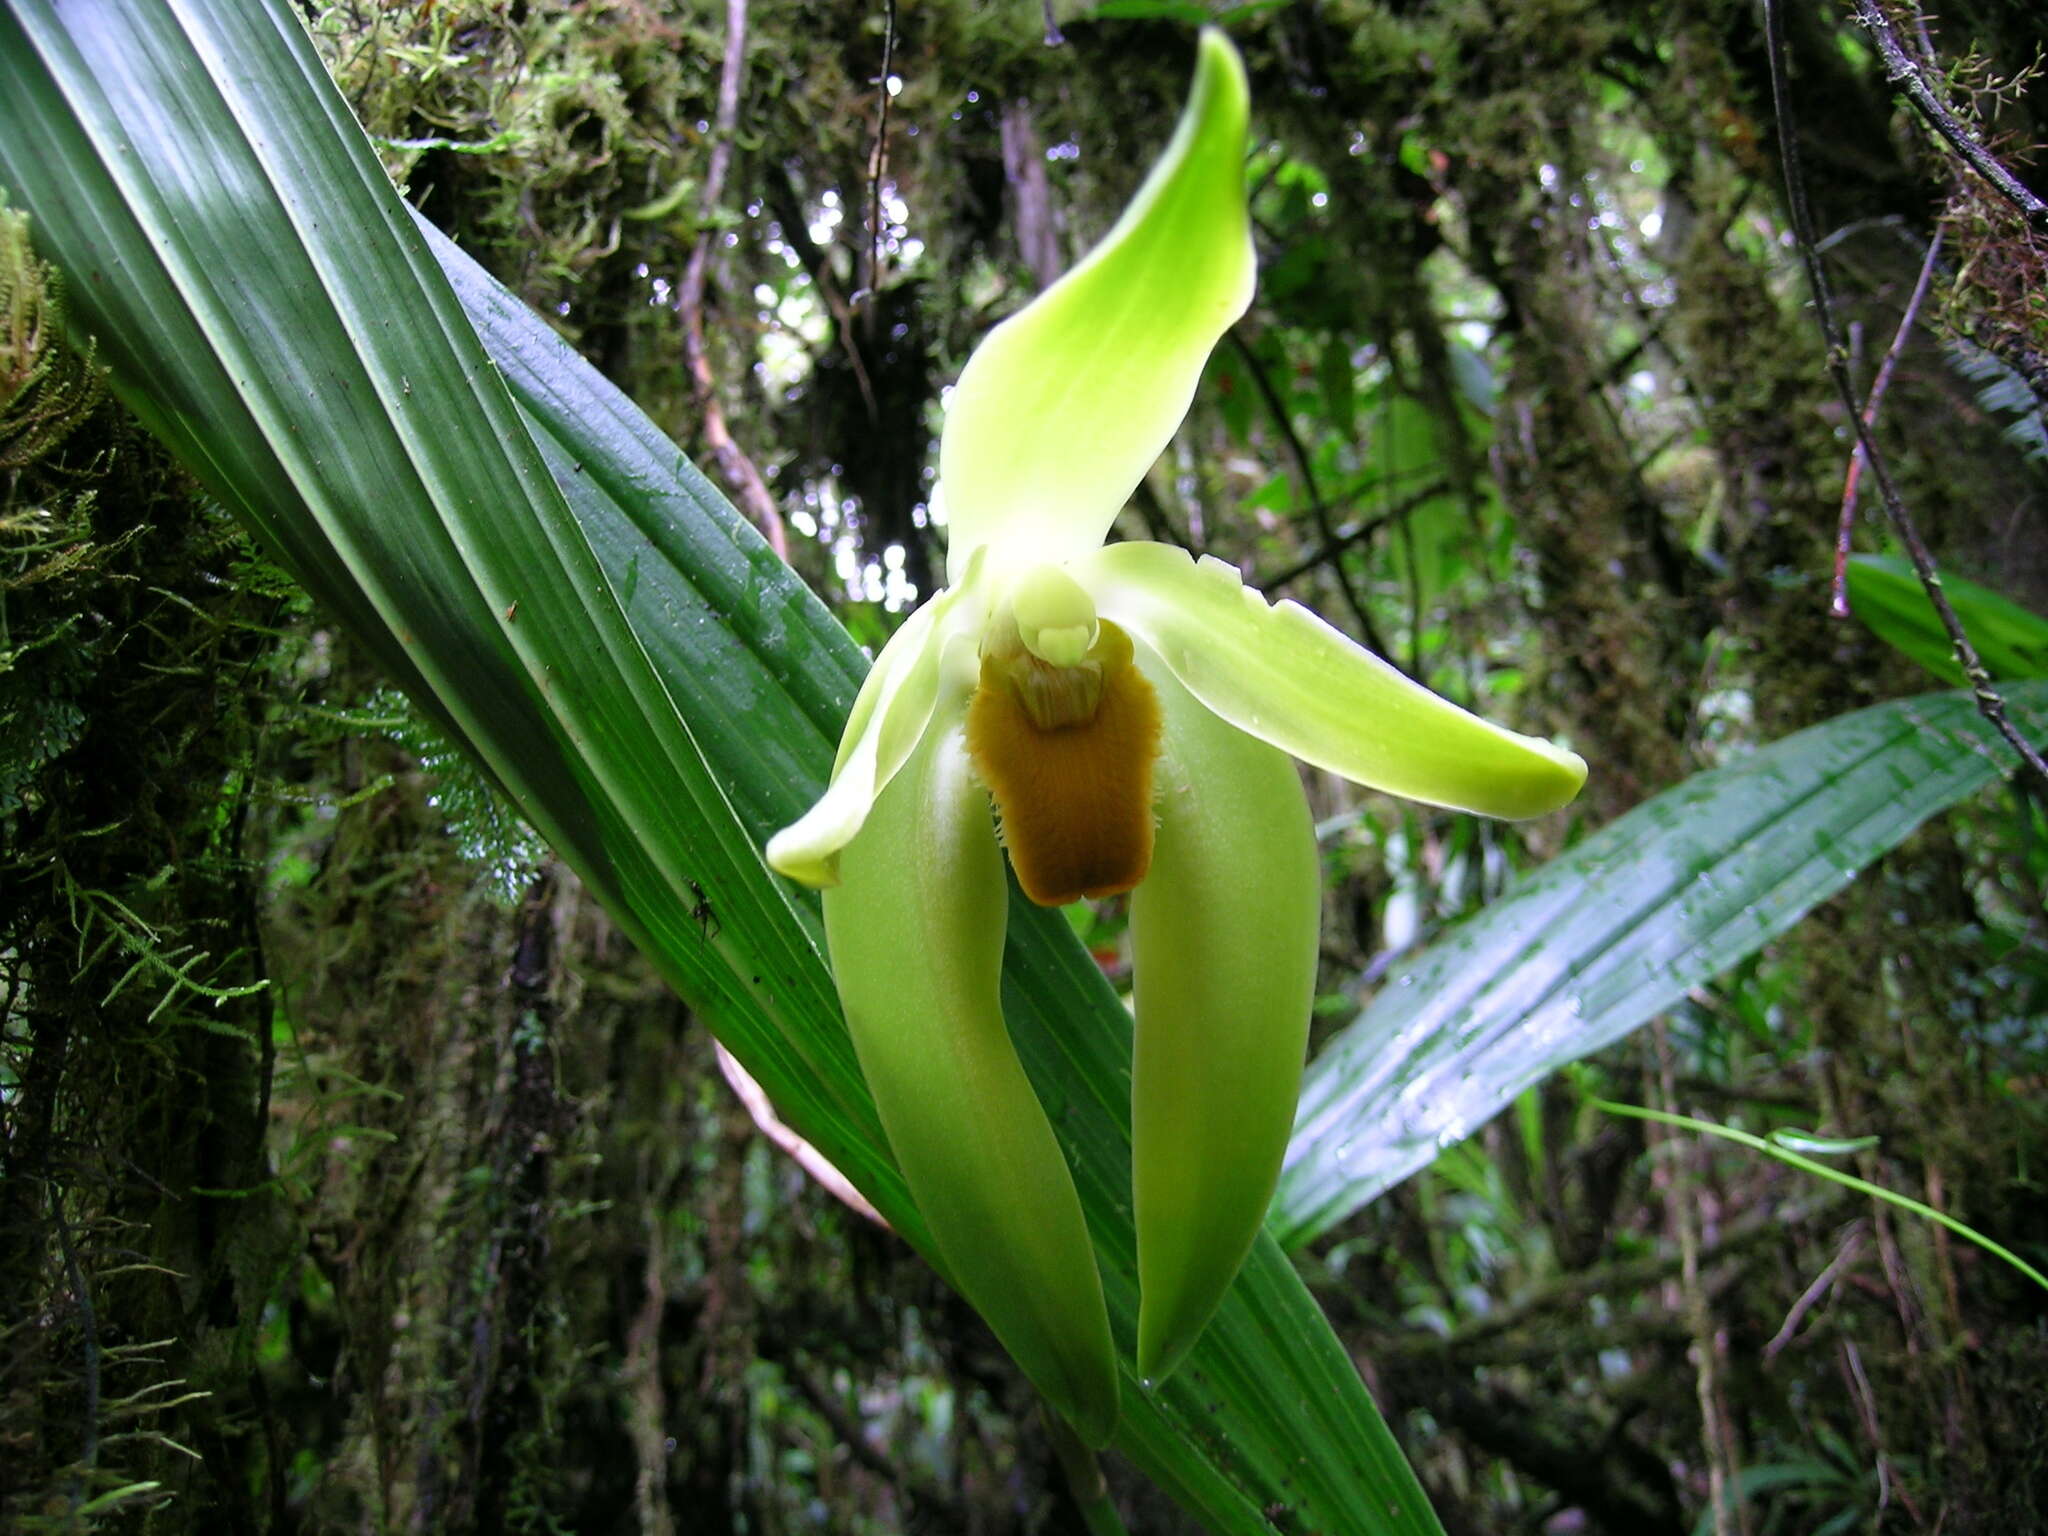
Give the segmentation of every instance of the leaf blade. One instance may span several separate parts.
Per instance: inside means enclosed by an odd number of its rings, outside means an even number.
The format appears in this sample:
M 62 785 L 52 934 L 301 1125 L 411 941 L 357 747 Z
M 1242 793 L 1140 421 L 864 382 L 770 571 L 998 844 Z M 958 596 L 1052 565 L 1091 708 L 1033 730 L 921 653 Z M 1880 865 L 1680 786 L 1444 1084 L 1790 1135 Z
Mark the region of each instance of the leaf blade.
M 1488 1120 L 1532 1082 L 1627 1033 L 1786 929 L 1924 821 L 2009 771 L 2010 760 L 1966 693 L 1923 696 L 1854 712 L 1773 743 L 1740 762 L 1702 773 L 1632 811 L 1541 869 L 1405 966 L 1310 1067 L 1269 1230 L 1290 1249 L 1309 1241 Z M 2007 690 L 2013 721 L 2036 740 L 2048 734 L 2048 682 Z
M 1910 564 L 1899 557 L 1863 554 L 1852 557 L 1847 566 L 1847 587 L 1852 610 L 1871 631 L 1952 687 L 1967 683 L 1946 630 Z M 1967 579 L 1945 574 L 1941 583 L 1953 610 L 1992 678 L 2009 681 L 2048 676 L 2048 620 Z

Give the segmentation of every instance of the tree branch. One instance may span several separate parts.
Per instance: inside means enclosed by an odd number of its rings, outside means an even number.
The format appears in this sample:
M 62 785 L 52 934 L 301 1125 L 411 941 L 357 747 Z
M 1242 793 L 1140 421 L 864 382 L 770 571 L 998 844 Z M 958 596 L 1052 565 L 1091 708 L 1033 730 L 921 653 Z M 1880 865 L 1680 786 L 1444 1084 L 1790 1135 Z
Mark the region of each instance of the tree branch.
M 1249 582 L 1262 591 L 1269 591 L 1286 585 L 1319 566 L 1333 561 L 1346 550 L 1370 537 L 1384 527 L 1404 519 L 1432 499 L 1450 492 L 1453 488 L 1447 479 L 1436 477 L 1387 509 L 1344 528 L 1329 532 L 1325 522 L 1326 542 L 1313 552 L 1270 576 Z M 1317 503 L 1317 507 L 1325 513 L 1335 506 L 1343 505 L 1352 498 L 1340 497 L 1334 502 Z
M 814 243 L 806 226 L 802 200 L 786 166 L 778 163 L 767 167 L 766 202 L 781 227 L 781 234 L 817 290 L 833 320 L 834 331 L 855 380 L 870 424 L 880 421 L 880 406 L 856 336 L 855 311 L 842 293 L 827 254 Z M 853 279 L 858 284 L 857 257 Z
M 1864 427 L 1872 427 L 1883 398 L 1925 298 L 1943 241 L 1938 230 L 1929 245 L 1917 280 L 1892 341 L 1876 375 L 1863 412 Z M 1846 473 L 1837 536 L 1830 612 L 1837 618 L 1848 618 L 1850 611 L 1846 596 L 1846 564 L 1850 547 L 1861 474 L 1865 461 L 1861 441 L 1855 447 Z
M 710 255 L 716 232 L 715 215 L 731 160 L 745 59 L 747 0 L 727 0 L 727 40 L 720 82 L 715 133 L 700 204 L 702 228 L 679 284 L 675 304 L 683 323 L 684 354 L 705 441 L 726 484 L 781 558 L 788 559 L 787 537 L 779 507 L 755 464 L 732 437 L 715 386 L 704 339 L 703 305 Z
M 1907 55 L 1891 23 L 1874 0 L 1855 0 L 1857 21 L 1871 33 L 1887 71 L 1888 80 L 1901 86 L 1925 119 L 1973 170 L 2019 210 L 2035 231 L 2048 235 L 2048 203 L 2021 183 L 1977 138 L 1933 90 L 1922 68 Z M 1774 55 L 1773 74 L 1779 73 Z
M 1326 549 L 1336 546 L 1337 540 L 1306 449 L 1293 424 L 1285 404 L 1255 354 L 1235 326 L 1225 333 L 1258 391 L 1295 464 L 1309 512 Z M 1376 653 L 1393 661 L 1370 615 L 1339 560 L 1328 561 L 1332 575 L 1368 646 Z
M 895 0 L 885 0 L 883 46 L 880 72 L 877 82 L 879 94 L 878 125 L 868 164 L 869 202 L 868 222 L 870 239 L 867 283 L 864 292 L 855 294 L 854 305 L 872 304 L 881 284 L 881 253 L 884 229 L 882 186 L 887 173 L 887 140 L 892 96 L 889 89 L 896 32 Z
M 1847 369 L 1847 350 L 1835 310 L 1831 286 L 1814 244 L 1802 164 L 1789 101 L 1789 82 L 1781 0 L 1764 0 L 1766 46 L 1793 233 L 1806 271 L 1826 343 L 1828 368 L 1881 494 L 1889 522 L 1905 548 L 1967 677 L 1981 714 L 2015 750 L 2024 765 L 2048 790 L 2048 763 L 2010 722 L 2003 697 L 1994 689 L 1988 673 L 1941 586 L 1938 569 L 1896 487 L 1855 394 Z

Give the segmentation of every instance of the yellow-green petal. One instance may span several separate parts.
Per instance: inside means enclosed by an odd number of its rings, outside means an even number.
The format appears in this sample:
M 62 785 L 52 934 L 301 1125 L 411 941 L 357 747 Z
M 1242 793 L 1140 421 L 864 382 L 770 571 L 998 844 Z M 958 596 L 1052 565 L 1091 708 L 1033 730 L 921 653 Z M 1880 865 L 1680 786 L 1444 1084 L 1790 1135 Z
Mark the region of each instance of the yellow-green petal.
M 1008 892 L 985 793 L 975 781 L 958 725 L 932 728 L 873 804 L 865 825 L 839 857 L 840 883 L 823 896 L 828 945 L 848 1025 L 890 1144 L 950 1279 L 979 1311 L 1040 1392 L 1093 1445 L 1107 1443 L 1117 1418 L 1118 1384 L 1104 1298 L 1081 1206 L 1066 1162 L 1008 1035 L 998 999 Z
M 769 866 L 787 877 L 817 888 L 835 883 L 839 853 L 860 830 L 875 800 L 927 731 L 939 692 L 946 647 L 977 632 L 986 607 L 981 595 L 981 561 L 971 561 L 959 584 L 943 591 L 921 606 L 888 641 L 864 680 L 843 731 L 828 789 L 801 819 L 771 836 L 764 855 Z
M 1158 823 L 1151 873 L 1132 898 L 1136 1027 L 1133 1079 L 1134 1205 L 1141 1298 L 1136 1368 L 1141 1378 L 1157 1382 L 1175 1367 L 1217 1308 L 1258 1232 L 1281 1168 L 1301 1082 L 1318 956 L 1320 873 L 1312 822 L 1296 770 L 1285 754 L 1217 718 L 1149 662 L 1165 718 L 1165 744 L 1156 770 Z
M 1291 600 L 1270 605 L 1227 564 L 1152 542 L 1106 547 L 1074 570 L 1102 610 L 1153 649 L 1173 675 L 1200 701 L 1228 721 L 1293 756 L 1364 785 L 1419 801 L 1506 819 L 1547 814 L 1572 800 L 1585 782 L 1586 764 L 1576 753 L 1486 722 L 1418 685 Z
M 1207 356 L 1249 302 L 1255 276 L 1244 181 L 1249 98 L 1242 63 L 1222 32 L 1202 32 L 1190 99 L 1168 148 L 1118 223 L 1090 255 L 1027 307 L 991 332 L 971 357 L 952 396 L 941 436 L 940 483 L 955 560 L 983 543 L 1005 548 L 1004 559 L 1058 562 L 1098 546 L 1117 513 L 1185 416 Z

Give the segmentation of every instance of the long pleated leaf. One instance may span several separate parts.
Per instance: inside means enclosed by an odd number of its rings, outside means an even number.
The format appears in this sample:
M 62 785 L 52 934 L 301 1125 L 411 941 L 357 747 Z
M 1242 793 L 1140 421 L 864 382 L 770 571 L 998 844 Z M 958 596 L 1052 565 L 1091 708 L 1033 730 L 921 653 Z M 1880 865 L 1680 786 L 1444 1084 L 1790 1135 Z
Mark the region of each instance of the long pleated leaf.
M 1310 1241 L 1483 1124 L 1533 1082 L 1622 1037 L 1783 932 L 1928 819 L 2012 771 L 2017 761 L 1963 692 L 1882 704 L 1810 728 L 1662 793 L 1532 874 L 1404 967 L 1310 1067 L 1269 1231 L 1290 1247 Z M 2048 739 L 2048 683 L 2033 682 L 2006 691 L 2013 720 L 2033 741 Z
M 67 275 L 73 327 L 94 337 L 122 398 L 378 657 L 391 676 L 472 752 L 775 1098 L 786 1119 L 844 1169 L 912 1243 L 925 1243 L 852 1058 L 818 940 L 816 907 L 765 872 L 759 844 L 817 793 L 864 660 L 842 631 L 645 418 L 461 254 L 414 224 L 280 0 L 0 0 L 0 186 L 32 215 L 34 241 Z M 1430 1532 L 1435 1521 L 1344 1352 L 1275 1245 L 1263 1240 L 1217 1322 L 1169 1388 L 1154 1396 L 1130 1384 L 1119 1446 L 1216 1532 L 1298 1530 Z M 1013 1033 L 1077 1171 L 1121 1344 L 1128 1354 L 1136 1303 L 1129 1220 L 1128 1017 L 1058 917 L 1027 908 L 1013 922 L 1004 986 Z

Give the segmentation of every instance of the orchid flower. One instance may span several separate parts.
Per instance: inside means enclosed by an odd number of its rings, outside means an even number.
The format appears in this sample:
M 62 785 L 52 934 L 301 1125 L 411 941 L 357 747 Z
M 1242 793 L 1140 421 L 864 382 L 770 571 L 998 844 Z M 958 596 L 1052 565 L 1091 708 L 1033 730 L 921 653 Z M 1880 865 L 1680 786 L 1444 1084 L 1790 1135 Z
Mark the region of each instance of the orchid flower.
M 1134 966 L 1133 1201 L 1140 1293 L 1136 1372 L 1147 1383 L 1172 1370 L 1215 1310 L 1254 1240 L 1279 1172 L 1300 1085 L 1318 953 L 1321 866 L 1294 758 L 1378 790 L 1492 816 L 1533 817 L 1569 802 L 1587 773 L 1577 755 L 1487 723 L 1432 694 L 1291 601 L 1270 605 L 1228 565 L 1152 542 L 1102 544 L 1117 513 L 1185 416 L 1208 352 L 1249 304 L 1255 275 L 1244 176 L 1248 105 L 1242 61 L 1220 31 L 1202 33 L 1192 94 L 1174 137 L 1122 219 L 1088 258 L 983 341 L 958 380 L 941 433 L 939 489 L 951 534 L 947 587 L 916 611 L 882 650 L 854 704 L 826 793 L 767 846 L 772 868 L 824 890 L 825 932 L 847 1021 L 891 1144 L 945 1269 L 1050 1401 L 1093 1443 L 1105 1443 L 1117 1419 L 1118 1377 L 1099 1277 L 1072 1177 L 1007 1034 L 998 996 L 1008 897 L 1002 848 L 1026 898 L 1046 906 L 1129 891 Z

